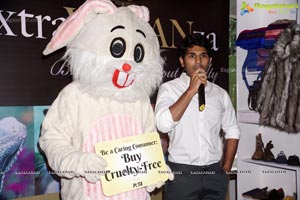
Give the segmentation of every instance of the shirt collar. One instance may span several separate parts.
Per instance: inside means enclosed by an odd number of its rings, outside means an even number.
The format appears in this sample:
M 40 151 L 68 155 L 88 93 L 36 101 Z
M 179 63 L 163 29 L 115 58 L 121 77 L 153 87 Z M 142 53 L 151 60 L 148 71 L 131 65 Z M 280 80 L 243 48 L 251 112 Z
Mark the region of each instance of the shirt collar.
M 190 79 L 190 77 L 185 73 L 187 72 L 183 72 L 180 77 L 180 78 L 184 83 L 185 85 L 189 85 Z

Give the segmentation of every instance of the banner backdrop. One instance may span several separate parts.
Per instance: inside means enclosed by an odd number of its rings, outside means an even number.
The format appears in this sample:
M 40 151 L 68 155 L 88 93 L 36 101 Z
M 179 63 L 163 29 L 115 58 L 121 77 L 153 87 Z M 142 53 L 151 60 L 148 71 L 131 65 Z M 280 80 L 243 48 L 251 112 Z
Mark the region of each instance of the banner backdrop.
M 1 0 L 0 5 L 0 114 L 0 120 L 5 121 L 8 116 L 26 128 L 26 136 L 23 143 L 23 148 L 14 157 L 14 161 L 7 167 L 0 159 L 0 164 L 10 171 L 0 170 L 1 185 L 0 190 L 0 199 L 9 199 L 59 191 L 59 186 L 56 176 L 50 171 L 45 159 L 39 150 L 37 143 L 40 132 L 41 123 L 49 105 L 53 102 L 61 89 L 71 82 L 72 77 L 67 63 L 62 58 L 66 49 L 61 49 L 48 56 L 42 56 L 42 52 L 60 23 L 85 1 L 83 0 L 46 0 L 42 1 L 32 0 L 23 1 L 9 0 Z M 163 81 L 167 81 L 180 76 L 181 71 L 176 48 L 181 41 L 187 34 L 194 32 L 205 35 L 211 41 L 215 53 L 208 74 L 209 79 L 228 90 L 228 60 L 229 51 L 228 47 L 229 11 L 229 0 L 222 0 L 198 1 L 194 0 L 176 1 L 166 0 L 162 1 L 156 0 L 148 1 L 142 0 L 134 1 L 116 1 L 117 5 L 134 4 L 147 6 L 150 11 L 150 23 L 157 35 L 162 50 L 161 54 L 165 60 Z M 155 103 L 155 93 L 151 98 L 152 103 Z M 165 151 L 167 143 L 162 142 Z M 0 143 L 0 147 L 5 144 Z
M 29 0 L 23 3 L 17 1 L 1 0 L 0 21 L 0 91 L 1 95 L 0 102 L 1 106 L 47 105 L 51 104 L 58 93 L 64 86 L 70 82 L 72 78 L 67 64 L 61 59 L 66 49 L 62 49 L 48 56 L 42 56 L 42 51 L 51 38 L 54 32 L 60 23 L 80 5 L 84 2 L 83 0 L 39 1 L 33 0 Z M 179 76 L 181 72 L 179 66 L 176 49 L 177 45 L 185 35 L 195 31 L 206 36 L 212 41 L 215 54 L 212 65 L 208 75 L 211 80 L 228 90 L 228 31 L 229 1 L 216 0 L 199 2 L 190 0 L 184 1 L 173 1 L 169 0 L 161 1 L 141 1 L 132 2 L 132 4 L 146 5 L 150 10 L 150 23 L 153 27 L 159 39 L 162 51 L 162 55 L 166 62 L 165 66 L 164 81 L 172 79 Z

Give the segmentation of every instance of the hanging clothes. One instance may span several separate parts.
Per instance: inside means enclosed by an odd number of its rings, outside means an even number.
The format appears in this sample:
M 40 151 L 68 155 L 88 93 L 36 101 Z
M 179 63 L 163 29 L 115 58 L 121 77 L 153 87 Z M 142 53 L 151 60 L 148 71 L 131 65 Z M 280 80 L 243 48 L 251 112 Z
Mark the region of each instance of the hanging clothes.
M 242 67 L 242 78 L 244 81 L 246 86 L 249 91 L 248 96 L 248 106 L 249 110 L 257 110 L 257 103 L 258 91 L 260 87 L 261 83 L 261 75 L 264 69 L 267 60 L 268 60 L 270 53 L 274 46 L 280 33 L 290 25 L 297 21 L 293 20 L 283 19 L 279 19 L 269 24 L 268 26 L 250 30 L 243 30 L 238 36 L 236 41 L 236 45 L 248 51 Z M 257 74 L 257 76 L 252 83 L 248 81 L 247 72 L 253 72 Z
M 268 126 L 291 133 L 295 133 L 300 132 L 300 55 L 300 26 L 296 23 L 291 23 L 288 28 L 284 29 L 280 34 L 272 50 L 263 72 L 262 77 L 262 82 L 257 101 L 257 110 L 260 114 L 259 122 L 261 125 Z

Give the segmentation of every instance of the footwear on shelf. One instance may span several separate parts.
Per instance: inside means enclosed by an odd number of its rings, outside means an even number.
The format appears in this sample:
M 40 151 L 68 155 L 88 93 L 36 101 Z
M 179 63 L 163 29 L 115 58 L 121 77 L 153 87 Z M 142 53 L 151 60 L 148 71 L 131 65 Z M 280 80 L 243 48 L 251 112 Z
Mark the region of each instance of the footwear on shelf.
M 259 195 L 261 193 L 267 192 L 268 187 L 263 187 L 265 188 L 255 188 L 246 192 L 245 192 L 241 195 L 246 198 L 253 198 L 254 195 Z
M 263 160 L 264 156 L 264 144 L 262 140 L 261 133 L 259 133 L 256 137 L 256 145 L 255 152 L 253 154 L 251 159 L 256 160 Z
M 275 160 L 275 158 L 271 150 L 273 147 L 274 149 L 273 143 L 272 145 L 272 140 L 270 140 L 266 145 L 266 147 L 264 149 L 264 154 L 263 161 L 270 162 L 274 162 Z
M 242 195 L 244 198 L 248 198 L 252 200 L 295 200 L 295 198 L 293 197 L 288 196 L 286 197 L 285 196 L 284 190 L 281 188 L 277 189 L 273 189 L 268 191 L 268 187 L 263 187 L 265 188 L 256 188 L 243 193 Z M 283 199 L 286 198 L 288 198 L 287 199 Z
M 293 166 L 299 166 L 300 165 L 299 158 L 297 155 L 292 155 L 288 157 L 287 164 Z
M 284 152 L 285 151 L 280 151 L 280 152 L 277 156 L 275 160 L 276 163 L 282 164 L 286 164 L 287 162 L 287 158 Z
M 258 200 L 268 200 L 268 191 L 266 190 L 262 190 L 262 191 L 257 193 L 252 196 L 253 199 Z
M 278 188 L 280 189 L 275 190 L 277 189 L 272 189 L 272 190 L 268 192 L 268 200 L 281 200 L 283 199 L 285 195 L 284 196 L 284 192 L 282 188 Z

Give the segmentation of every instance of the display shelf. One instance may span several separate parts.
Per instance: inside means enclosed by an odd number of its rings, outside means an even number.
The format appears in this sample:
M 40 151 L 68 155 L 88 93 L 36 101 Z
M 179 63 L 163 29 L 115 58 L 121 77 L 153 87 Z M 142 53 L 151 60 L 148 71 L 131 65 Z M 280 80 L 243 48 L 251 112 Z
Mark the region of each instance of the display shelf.
M 296 192 L 299 198 L 300 194 L 300 166 L 292 166 L 285 164 L 280 164 L 273 162 L 267 162 L 255 160 L 252 160 L 251 157 L 256 148 L 256 137 L 259 132 L 262 136 L 262 139 L 265 145 L 271 140 L 274 145 L 272 151 L 276 156 L 280 151 L 284 151 L 286 155 L 296 155 L 300 156 L 300 150 L 299 145 L 300 137 L 300 133 L 296 134 L 290 134 L 270 126 L 261 126 L 259 123 L 260 113 L 250 110 L 248 103 L 249 89 L 246 87 L 245 80 L 251 85 L 257 78 L 258 73 L 247 71 L 245 73 L 246 77 L 241 74 L 249 52 L 245 49 L 239 47 L 236 49 L 237 67 L 237 119 L 239 123 L 241 134 L 237 155 L 237 180 L 238 186 L 237 193 L 237 199 L 244 199 L 241 194 L 254 188 L 262 188 L 266 186 L 270 189 L 277 189 L 282 187 L 287 195 L 292 195 Z M 237 33 L 239 34 L 246 30 L 252 30 L 264 27 L 268 27 L 271 23 L 281 19 L 286 19 L 293 20 L 299 18 L 297 15 L 298 12 L 278 12 L 270 15 L 262 9 L 256 9 L 254 15 L 240 15 L 239 10 L 237 14 Z M 288 0 L 284 3 L 299 4 L 298 1 Z M 238 0 L 236 5 L 243 5 L 245 1 Z M 278 2 L 273 0 L 272 3 L 276 3 Z M 246 64 L 250 64 L 248 59 Z
M 285 164 L 281 164 L 273 162 L 267 162 L 258 160 L 254 160 L 250 158 L 246 159 L 243 159 L 242 161 L 255 164 L 266 166 L 277 168 L 288 170 L 291 170 L 298 171 L 299 174 L 300 172 L 300 166 L 293 166 Z
M 300 166 L 293 166 L 285 164 L 281 164 L 273 162 L 268 162 L 257 160 L 253 160 L 250 158 L 246 158 L 248 159 L 242 159 L 241 161 L 245 163 L 253 164 L 255 166 L 260 166 L 264 167 L 261 172 L 263 174 L 269 174 L 278 175 L 282 174 L 284 170 L 287 171 L 293 172 L 294 174 L 293 179 L 295 179 L 295 182 L 296 194 L 300 194 Z M 253 167 L 252 169 L 254 169 Z M 274 179 L 273 181 L 275 181 Z
M 259 122 L 259 113 L 254 111 L 248 110 L 241 110 L 239 111 L 238 112 L 238 121 L 242 123 L 258 124 Z

